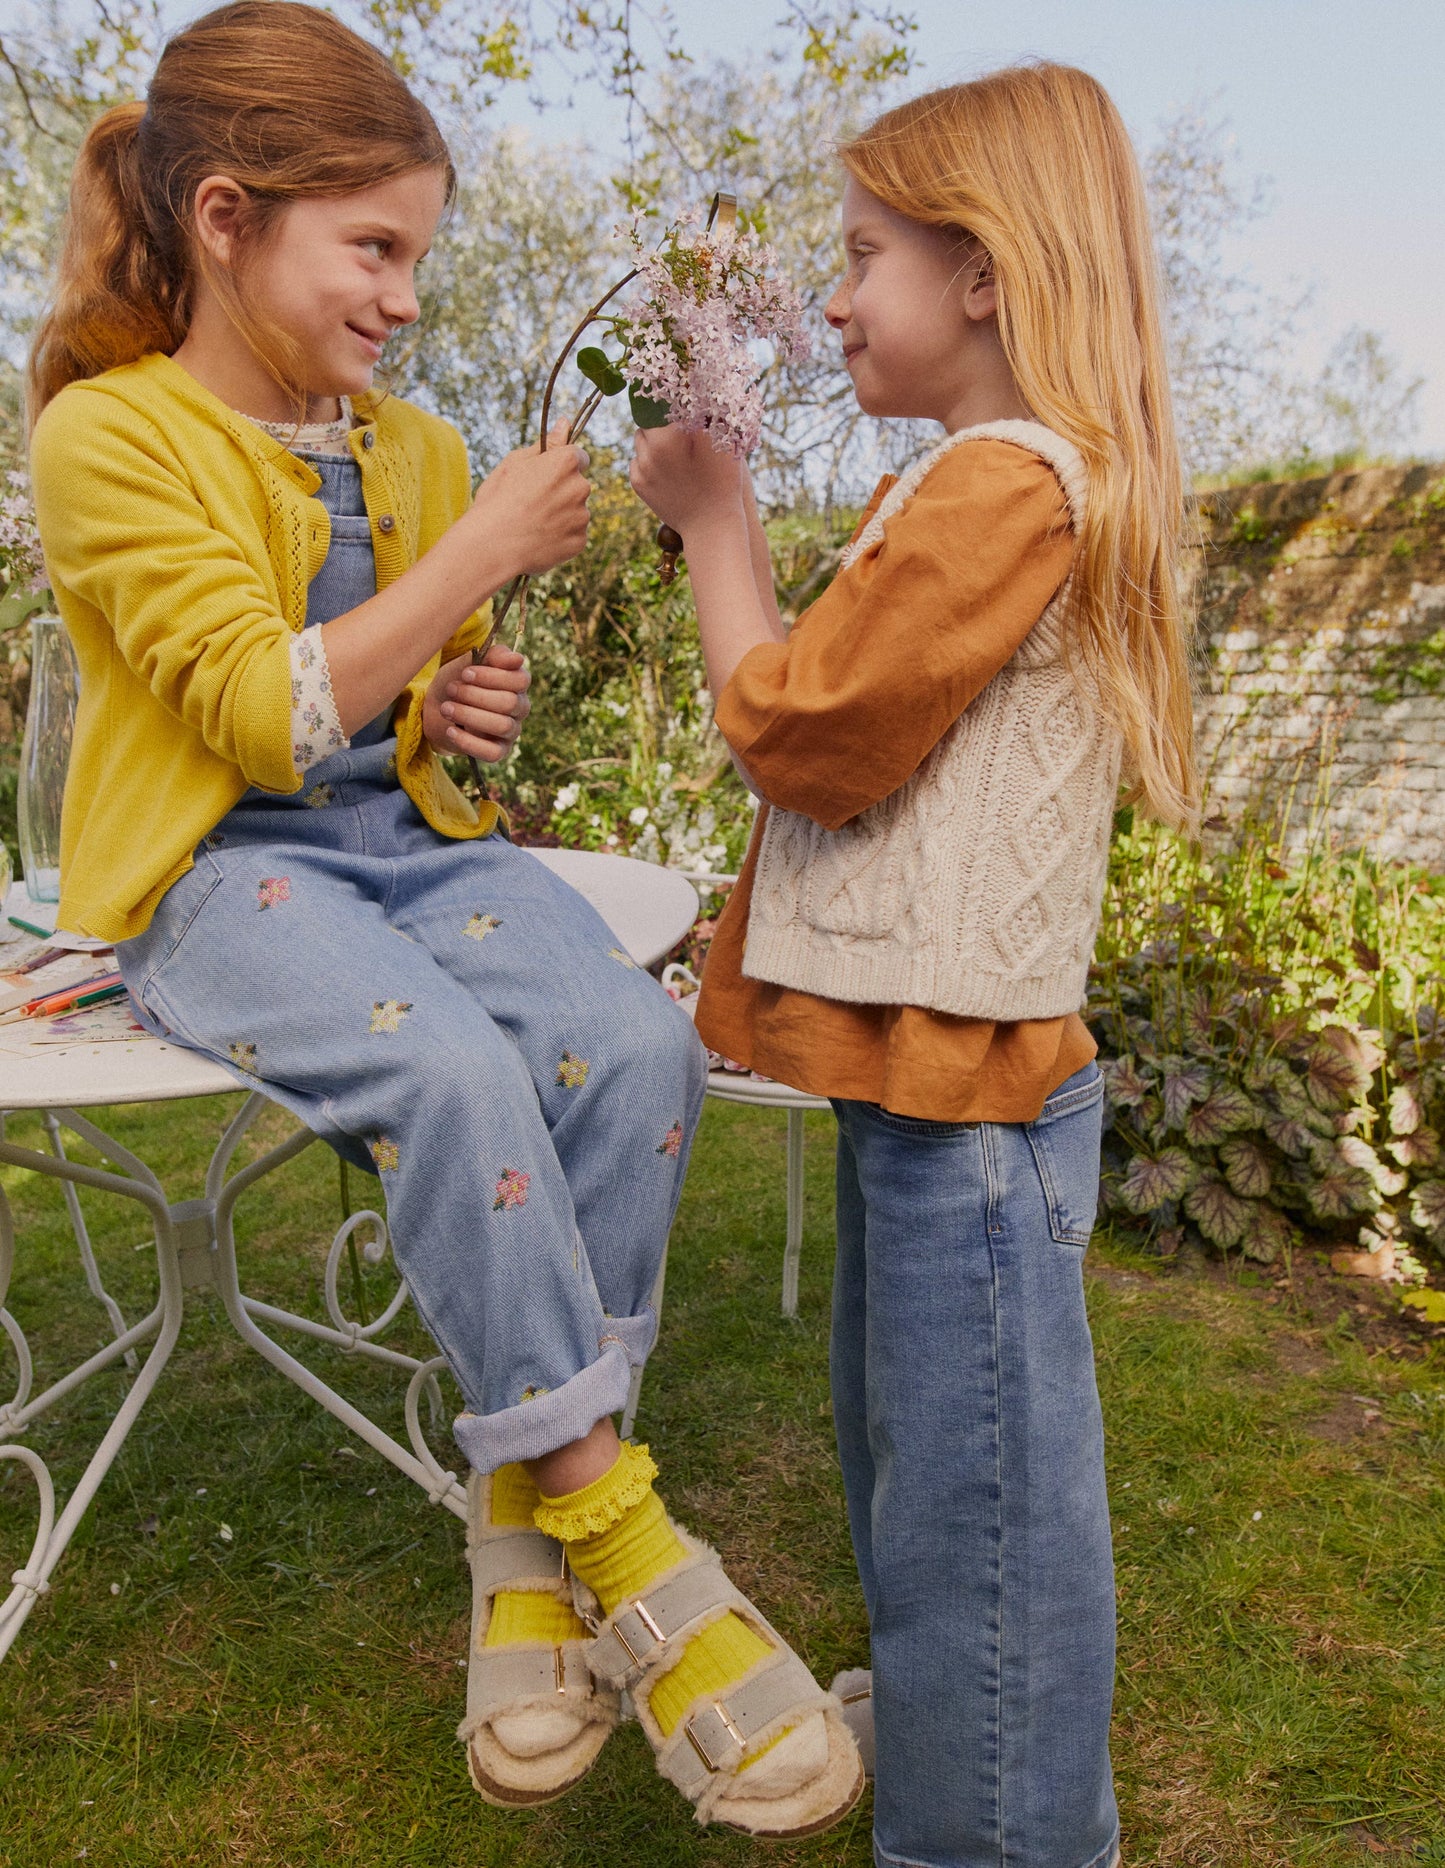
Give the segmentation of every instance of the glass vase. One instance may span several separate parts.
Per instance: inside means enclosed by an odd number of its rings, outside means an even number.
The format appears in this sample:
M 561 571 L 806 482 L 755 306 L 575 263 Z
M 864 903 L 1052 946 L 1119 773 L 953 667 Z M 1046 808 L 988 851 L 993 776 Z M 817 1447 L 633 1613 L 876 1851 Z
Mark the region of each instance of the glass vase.
M 56 902 L 60 892 L 60 838 L 62 802 L 71 744 L 78 685 L 74 654 L 60 617 L 42 614 L 31 619 L 30 689 L 22 747 L 17 806 L 19 844 L 27 894 L 35 902 Z

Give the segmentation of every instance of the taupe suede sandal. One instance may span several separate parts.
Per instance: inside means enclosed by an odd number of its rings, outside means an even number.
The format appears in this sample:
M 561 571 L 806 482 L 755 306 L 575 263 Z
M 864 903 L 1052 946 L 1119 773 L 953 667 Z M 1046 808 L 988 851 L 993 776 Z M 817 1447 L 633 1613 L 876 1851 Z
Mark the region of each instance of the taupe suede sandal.
M 851 1809 L 864 1788 L 863 1767 L 837 1701 L 817 1685 L 807 1668 L 753 1604 L 728 1581 L 716 1553 L 673 1525 L 688 1554 L 641 1593 L 629 1597 L 602 1621 L 595 1598 L 576 1584 L 579 1611 L 598 1631 L 586 1654 L 594 1678 L 628 1694 L 662 1773 L 694 1804 L 698 1823 L 717 1822 L 755 1836 L 780 1839 L 806 1836 L 830 1827 Z M 662 1732 L 649 1704 L 652 1687 L 675 1665 L 692 1637 L 731 1611 L 773 1648 L 721 1696 L 700 1695 L 669 1736 Z M 743 1772 L 742 1761 L 780 1733 L 785 1734 Z
M 844 1719 L 855 1739 L 868 1777 L 874 1776 L 875 1742 L 871 1669 L 854 1668 L 842 1671 L 831 1682 L 829 1690 L 839 1701 Z
M 561 1544 L 535 1529 L 491 1523 L 491 1477 L 472 1473 L 468 1482 L 467 1554 L 473 1581 L 473 1611 L 468 1663 L 467 1714 L 457 1732 L 466 1747 L 472 1785 L 489 1804 L 515 1808 L 542 1804 L 563 1795 L 586 1775 L 621 1713 L 618 1693 L 592 1679 L 584 1654 L 589 1643 L 579 1638 L 554 1646 L 541 1643 L 488 1648 L 485 1643 L 495 1596 L 504 1591 L 540 1592 L 571 1604 L 572 1592 Z

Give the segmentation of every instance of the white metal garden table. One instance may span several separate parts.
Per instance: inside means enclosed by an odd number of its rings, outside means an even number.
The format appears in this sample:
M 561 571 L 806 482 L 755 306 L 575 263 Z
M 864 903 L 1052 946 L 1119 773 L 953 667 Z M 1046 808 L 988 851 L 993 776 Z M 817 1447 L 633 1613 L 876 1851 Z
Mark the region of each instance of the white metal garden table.
M 233 1076 L 193 1052 L 138 1034 L 133 1041 L 41 1047 L 31 1042 L 35 1027 L 11 1026 L 0 1029 L 0 1111 L 41 1110 L 53 1153 L 22 1147 L 5 1138 L 0 1113 L 0 1163 L 31 1169 L 62 1182 L 89 1290 L 109 1316 L 114 1340 L 34 1396 L 33 1360 L 25 1332 L 5 1305 L 16 1251 L 11 1210 L 0 1186 L 0 1325 L 19 1364 L 15 1396 L 0 1406 L 0 1457 L 28 1467 L 39 1493 L 39 1525 L 30 1556 L 0 1607 L 0 1660 L 8 1652 L 163 1371 L 178 1338 L 189 1289 L 214 1290 L 236 1332 L 263 1358 L 418 1484 L 431 1501 L 465 1517 L 465 1489 L 455 1473 L 442 1469 L 426 1443 L 418 1412 L 424 1391 L 439 1405 L 436 1377 L 444 1358 L 420 1360 L 378 1342 L 408 1299 L 404 1281 L 381 1316 L 365 1326 L 344 1316 L 336 1277 L 343 1251 L 363 1233 L 366 1259 L 379 1263 L 389 1243 L 385 1222 L 377 1213 L 352 1214 L 331 1243 L 325 1274 L 326 1324 L 249 1298 L 240 1287 L 233 1226 L 235 1204 L 250 1187 L 312 1145 L 318 1138 L 303 1128 L 238 1171 L 227 1174 L 236 1148 L 269 1099 L 252 1092 L 227 1128 L 208 1165 L 203 1198 L 171 1203 L 156 1172 L 79 1113 L 83 1107 L 174 1100 L 236 1090 Z M 697 916 L 697 891 L 678 873 L 624 857 L 541 849 L 530 853 L 587 897 L 637 963 L 650 966 L 680 940 Z M 159 1277 L 158 1299 L 147 1317 L 129 1326 L 102 1282 L 79 1201 L 78 1188 L 93 1187 L 137 1201 L 153 1222 Z M 35 1420 L 92 1376 L 123 1361 L 135 1373 L 126 1397 L 58 1516 L 53 1479 L 40 1455 L 18 1439 Z M 262 1325 L 278 1326 L 408 1373 L 404 1409 L 409 1447 L 391 1436 L 268 1335 Z M 98 1168 L 66 1159 L 63 1129 L 94 1147 L 109 1165 Z M 629 1431 L 639 1383 L 635 1380 L 623 1431 Z

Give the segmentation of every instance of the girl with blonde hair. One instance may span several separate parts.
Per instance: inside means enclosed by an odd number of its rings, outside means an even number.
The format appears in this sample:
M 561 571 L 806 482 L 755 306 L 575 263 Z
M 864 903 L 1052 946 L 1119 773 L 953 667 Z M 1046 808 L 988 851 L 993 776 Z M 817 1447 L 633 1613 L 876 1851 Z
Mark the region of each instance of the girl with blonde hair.
M 1169 824 L 1188 825 L 1195 811 L 1187 637 L 1176 594 L 1183 498 L 1160 328 L 1157 273 L 1139 168 L 1113 104 L 1085 72 L 1044 62 L 929 93 L 888 113 L 843 148 L 845 277 L 826 309 L 864 412 L 940 423 L 944 438 L 872 497 L 830 589 L 785 632 L 747 474 L 700 438 L 662 430 L 639 436 L 633 484 L 684 540 L 719 725 L 765 809 L 708 958 L 697 1022 L 708 1045 L 833 1101 L 839 1124 L 832 1369 L 835 1420 L 851 1528 L 870 1623 L 872 1667 L 834 1682 L 876 1744 L 875 1859 L 894 1868 L 1108 1868 L 1119 1859 L 1108 1744 L 1115 1615 L 1101 1425 L 1081 1270 L 1096 1210 L 1103 1085 L 1081 1012 L 1120 787 Z
M 374 385 L 384 340 L 419 317 L 414 277 L 454 188 L 437 125 L 380 53 L 324 11 L 287 0 L 237 0 L 184 28 L 165 48 L 146 99 L 102 116 L 81 151 L 55 302 L 33 349 L 33 470 L 42 545 L 82 678 L 62 834 L 62 924 L 111 940 L 141 1017 L 286 1105 L 344 1156 L 381 1174 L 399 1266 L 463 1393 L 455 1437 L 467 1459 L 473 1613 L 464 1740 L 473 1782 L 489 1802 L 519 1808 L 561 1795 L 590 1769 L 629 1692 L 663 1770 L 706 1820 L 780 1836 L 826 1827 L 862 1792 L 863 1768 L 839 1709 L 718 1564 L 665 1515 L 647 1448 L 620 1444 L 612 1420 L 657 1333 L 651 1297 L 704 1091 L 704 1057 L 686 1019 L 582 898 L 508 840 L 492 804 L 475 809 L 450 781 L 438 753 L 505 758 L 527 711 L 527 671 L 510 650 L 470 658 L 488 634 L 488 599 L 519 571 L 542 572 L 580 551 L 588 531 L 585 456 L 564 444 L 513 453 L 472 493 L 463 441 L 445 422 Z

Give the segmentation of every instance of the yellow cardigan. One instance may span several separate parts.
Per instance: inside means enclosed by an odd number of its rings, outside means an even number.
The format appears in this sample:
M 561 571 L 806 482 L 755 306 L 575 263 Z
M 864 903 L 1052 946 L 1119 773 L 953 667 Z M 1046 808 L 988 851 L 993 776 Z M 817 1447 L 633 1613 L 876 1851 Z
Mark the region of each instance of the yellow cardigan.
M 290 636 L 305 625 L 307 588 L 329 548 L 330 526 L 315 471 L 205 389 L 169 358 L 153 354 L 65 388 L 45 409 L 33 433 L 31 465 L 39 528 L 52 588 L 78 657 L 80 696 L 63 812 L 60 925 L 116 942 L 141 933 L 167 889 L 191 867 L 193 848 L 252 785 L 282 795 L 302 787 L 292 763 Z M 380 589 L 410 567 L 466 509 L 472 495 L 464 444 L 446 422 L 392 396 L 357 399 L 351 449 L 360 466 Z M 422 699 L 439 665 L 485 637 L 490 611 L 484 606 L 411 681 L 395 706 L 399 780 L 431 826 L 450 837 L 475 838 L 494 829 L 496 806 L 475 810 L 449 778 L 422 733 Z

